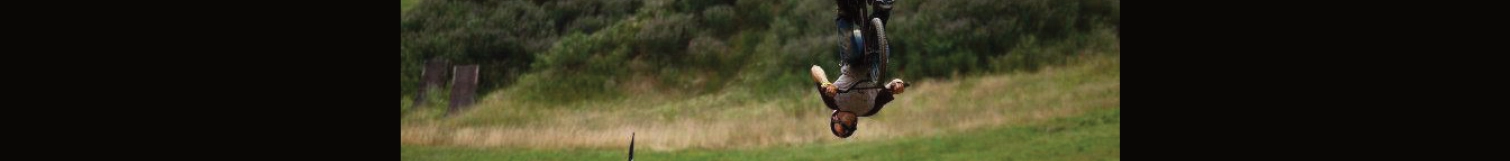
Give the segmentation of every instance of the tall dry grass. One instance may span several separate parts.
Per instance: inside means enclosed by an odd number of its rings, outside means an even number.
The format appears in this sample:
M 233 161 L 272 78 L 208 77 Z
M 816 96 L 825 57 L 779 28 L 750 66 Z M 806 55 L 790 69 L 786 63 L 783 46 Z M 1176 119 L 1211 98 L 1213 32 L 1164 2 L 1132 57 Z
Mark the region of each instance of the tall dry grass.
M 636 146 L 650 150 L 709 149 L 737 149 L 819 143 L 836 143 L 879 140 L 902 137 L 939 135 L 997 126 L 1007 126 L 1077 114 L 1090 109 L 1116 107 L 1120 105 L 1120 72 L 1119 55 L 1080 57 L 1072 65 L 1028 73 L 929 80 L 912 80 L 913 86 L 877 115 L 861 119 L 858 133 L 848 139 L 838 139 L 827 132 L 828 113 L 811 89 L 805 88 L 776 96 L 758 96 L 735 88 L 714 94 L 683 98 L 646 94 L 629 99 L 556 105 L 520 103 L 504 94 L 490 96 L 475 109 L 451 118 L 423 121 L 417 120 L 405 121 L 401 130 L 401 142 L 405 144 L 479 147 L 515 147 L 549 149 L 590 148 L 619 148 L 628 144 L 630 132 L 637 133 Z

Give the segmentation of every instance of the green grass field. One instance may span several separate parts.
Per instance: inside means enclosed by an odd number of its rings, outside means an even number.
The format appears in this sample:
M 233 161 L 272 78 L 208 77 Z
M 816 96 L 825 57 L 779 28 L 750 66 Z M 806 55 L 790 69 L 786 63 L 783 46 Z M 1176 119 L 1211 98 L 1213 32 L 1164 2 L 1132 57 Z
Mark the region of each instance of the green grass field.
M 1109 108 L 1089 112 L 1079 115 L 1046 121 L 943 136 L 920 137 L 871 142 L 821 144 L 787 147 L 775 147 L 747 150 L 713 150 L 651 151 L 637 149 L 635 159 L 640 160 L 1120 160 L 1120 108 Z M 617 149 L 532 150 L 528 149 L 402 146 L 402 160 L 611 160 L 626 159 L 627 144 Z

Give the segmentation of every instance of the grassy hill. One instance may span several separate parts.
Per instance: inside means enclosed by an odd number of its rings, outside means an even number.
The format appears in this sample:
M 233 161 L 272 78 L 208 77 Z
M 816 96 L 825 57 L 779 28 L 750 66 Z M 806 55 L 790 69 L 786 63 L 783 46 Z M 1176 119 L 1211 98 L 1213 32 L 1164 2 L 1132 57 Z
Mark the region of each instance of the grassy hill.
M 895 53 L 890 71 L 914 85 L 874 117 L 862 118 L 856 135 L 848 139 L 835 138 L 827 130 L 827 113 L 807 77 L 808 66 L 819 65 L 838 75 L 834 51 L 837 47 L 830 1 L 576 0 L 401 0 L 401 110 L 406 112 L 401 121 L 402 160 L 597 160 L 624 159 L 630 133 L 636 133 L 637 160 L 1120 160 L 1120 0 L 1000 0 L 900 1 L 888 31 Z M 447 60 L 456 64 L 481 64 L 481 97 L 476 105 L 451 116 L 443 116 L 448 90 L 432 91 L 430 104 L 411 107 L 422 63 L 427 60 Z

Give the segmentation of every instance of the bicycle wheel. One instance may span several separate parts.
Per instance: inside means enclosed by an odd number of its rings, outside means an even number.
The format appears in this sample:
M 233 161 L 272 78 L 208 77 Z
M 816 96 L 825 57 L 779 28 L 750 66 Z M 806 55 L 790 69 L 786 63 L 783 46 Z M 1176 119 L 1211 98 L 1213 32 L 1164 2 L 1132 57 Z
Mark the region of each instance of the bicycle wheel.
M 889 57 L 890 53 L 889 49 L 889 43 L 885 34 L 884 25 L 882 21 L 878 18 L 872 18 L 870 27 L 871 26 L 874 33 L 874 42 L 875 46 L 874 51 L 879 51 L 878 54 L 879 60 L 876 60 L 877 65 L 876 67 L 877 73 L 872 80 L 883 80 L 880 78 L 884 78 L 886 68 L 889 62 Z

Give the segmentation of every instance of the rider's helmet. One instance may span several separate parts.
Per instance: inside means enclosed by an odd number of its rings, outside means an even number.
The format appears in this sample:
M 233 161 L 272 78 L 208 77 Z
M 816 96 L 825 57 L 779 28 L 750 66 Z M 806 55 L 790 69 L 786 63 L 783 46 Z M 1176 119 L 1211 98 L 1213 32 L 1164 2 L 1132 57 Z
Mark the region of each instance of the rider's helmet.
M 835 111 L 831 116 L 831 132 L 836 136 L 842 138 L 846 138 L 852 135 L 856 129 L 858 120 L 857 115 L 854 113 L 846 111 Z

